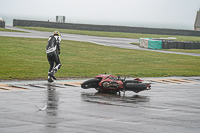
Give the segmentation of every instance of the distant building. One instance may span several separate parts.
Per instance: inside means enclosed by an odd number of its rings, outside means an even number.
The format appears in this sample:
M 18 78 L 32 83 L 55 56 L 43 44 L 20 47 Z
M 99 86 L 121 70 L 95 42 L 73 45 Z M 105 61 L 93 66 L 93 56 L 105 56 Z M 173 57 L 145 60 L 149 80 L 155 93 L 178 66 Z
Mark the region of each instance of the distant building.
M 198 12 L 197 10 L 197 13 L 196 18 L 194 26 L 194 30 L 199 31 L 200 31 L 200 8 Z
M 56 22 L 63 23 L 65 23 L 65 16 L 56 16 Z
M 5 22 L 0 16 L 0 28 L 5 28 Z

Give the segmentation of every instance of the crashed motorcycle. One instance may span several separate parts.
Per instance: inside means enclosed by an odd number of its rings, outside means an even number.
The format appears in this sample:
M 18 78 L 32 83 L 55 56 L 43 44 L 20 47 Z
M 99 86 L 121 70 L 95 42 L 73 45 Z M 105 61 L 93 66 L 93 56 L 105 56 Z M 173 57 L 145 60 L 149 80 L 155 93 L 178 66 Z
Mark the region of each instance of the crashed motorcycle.
M 126 91 L 132 91 L 136 93 L 141 92 L 139 91 L 150 90 L 151 88 L 151 83 L 146 83 L 142 80 L 138 78 L 136 78 L 132 80 L 126 80 L 126 78 L 122 79 L 119 77 L 121 76 L 117 77 L 112 75 L 102 74 L 98 74 L 94 79 L 90 79 L 82 83 L 81 86 L 84 89 L 95 88 L 98 92 L 113 93 L 119 92 L 121 91 L 125 92 Z

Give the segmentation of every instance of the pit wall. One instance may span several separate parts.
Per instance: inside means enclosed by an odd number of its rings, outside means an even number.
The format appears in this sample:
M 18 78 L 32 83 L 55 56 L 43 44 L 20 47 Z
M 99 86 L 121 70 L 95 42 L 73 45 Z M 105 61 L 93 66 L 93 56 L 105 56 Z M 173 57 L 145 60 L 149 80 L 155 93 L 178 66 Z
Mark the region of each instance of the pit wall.
M 44 21 L 25 20 L 13 19 L 13 26 L 17 26 L 32 27 L 38 27 L 55 28 L 66 29 L 81 30 L 98 31 L 117 32 L 137 33 L 152 34 L 156 34 L 171 35 L 175 35 L 192 36 L 200 36 L 200 31 L 188 30 L 171 29 L 155 28 L 136 27 L 120 26 L 102 25 L 83 24 L 67 23 L 60 23 Z

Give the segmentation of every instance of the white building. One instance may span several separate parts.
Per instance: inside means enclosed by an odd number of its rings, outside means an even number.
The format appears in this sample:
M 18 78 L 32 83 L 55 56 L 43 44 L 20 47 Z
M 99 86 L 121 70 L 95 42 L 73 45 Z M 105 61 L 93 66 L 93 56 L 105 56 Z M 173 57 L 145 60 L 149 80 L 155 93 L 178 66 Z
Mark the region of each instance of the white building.
M 194 30 L 199 31 L 200 31 L 200 8 L 198 12 L 197 10 L 197 13 L 196 18 L 194 26 Z

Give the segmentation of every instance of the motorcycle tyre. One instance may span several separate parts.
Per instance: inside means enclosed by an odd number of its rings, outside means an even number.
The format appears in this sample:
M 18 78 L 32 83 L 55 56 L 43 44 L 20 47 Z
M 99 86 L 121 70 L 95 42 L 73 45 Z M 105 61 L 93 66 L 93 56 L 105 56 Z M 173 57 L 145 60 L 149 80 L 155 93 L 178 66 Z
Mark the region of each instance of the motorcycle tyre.
M 129 91 L 134 91 L 135 92 L 142 91 L 147 89 L 147 84 L 145 83 L 126 83 L 125 85 L 125 89 Z
M 141 81 L 133 80 L 126 80 L 123 82 L 128 83 L 143 83 Z
M 82 83 L 81 86 L 83 89 L 95 88 L 99 87 L 98 84 L 101 80 L 99 79 L 92 79 L 88 80 Z

